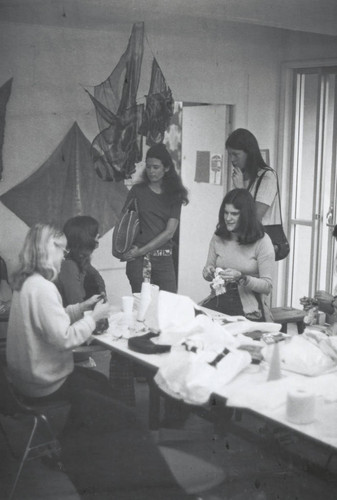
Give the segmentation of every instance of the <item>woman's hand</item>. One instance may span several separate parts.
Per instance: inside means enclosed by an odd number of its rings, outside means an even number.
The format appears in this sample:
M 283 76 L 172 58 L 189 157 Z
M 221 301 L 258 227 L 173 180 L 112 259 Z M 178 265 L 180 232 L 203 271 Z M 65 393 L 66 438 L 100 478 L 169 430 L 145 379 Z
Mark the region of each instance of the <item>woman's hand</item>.
M 215 267 L 211 265 L 209 266 L 204 267 L 203 271 L 203 275 L 204 279 L 208 281 L 212 281 L 213 280 L 215 271 Z
M 123 260 L 125 261 L 129 261 L 141 256 L 141 254 L 138 247 L 134 245 L 135 246 L 132 246 L 130 250 L 124 254 L 123 255 Z
M 93 295 L 93 296 L 81 303 L 82 309 L 83 307 L 83 312 L 85 311 L 92 310 L 98 301 L 102 299 L 102 295 L 98 294 Z
M 113 309 L 111 305 L 108 302 L 104 303 L 103 301 L 99 301 L 92 312 L 92 316 L 95 321 L 96 322 L 104 318 L 106 318 L 111 314 Z
M 226 268 L 226 269 L 220 271 L 218 275 L 226 281 L 230 280 L 234 281 L 238 281 L 241 278 L 242 274 L 241 272 L 235 269 L 230 268 Z
M 318 301 L 318 307 L 319 309 L 327 314 L 333 314 L 335 310 L 334 305 L 333 307 L 332 301 L 334 301 L 334 296 L 327 292 L 322 290 L 318 290 L 320 291 L 317 291 L 314 298 Z
M 244 182 L 243 173 L 240 168 L 236 167 L 233 167 L 232 175 L 232 179 L 234 187 L 237 188 L 244 188 Z

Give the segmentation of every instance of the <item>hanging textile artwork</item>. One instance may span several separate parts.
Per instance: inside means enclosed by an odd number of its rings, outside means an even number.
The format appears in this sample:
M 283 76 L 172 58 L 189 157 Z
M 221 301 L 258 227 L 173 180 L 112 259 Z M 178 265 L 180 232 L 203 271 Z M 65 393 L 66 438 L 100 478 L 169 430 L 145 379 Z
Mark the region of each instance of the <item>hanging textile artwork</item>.
M 137 104 L 137 95 L 141 73 L 144 49 L 144 22 L 134 23 L 127 48 L 110 75 L 105 81 L 94 87 L 94 96 L 87 91 L 95 108 L 97 120 L 100 132 L 93 141 L 91 151 L 95 169 L 100 178 L 106 181 L 117 181 L 130 178 L 135 171 L 135 164 L 142 160 L 142 136 L 146 136 L 148 145 L 163 142 L 164 134 L 168 127 L 173 113 L 174 103 L 171 91 L 155 58 L 152 61 L 152 69 L 149 90 L 146 100 L 146 107 L 144 112 L 144 104 Z
M 5 120 L 7 103 L 10 97 L 13 78 L 9 79 L 0 89 L 0 180 L 2 179 L 3 165 L 2 155 L 2 151 L 4 140 Z
M 144 112 L 143 119 L 139 132 L 147 137 L 147 145 L 152 146 L 152 145 L 163 141 L 165 132 L 169 125 L 174 111 L 174 102 L 172 96 L 171 90 L 167 85 L 163 74 L 155 58 L 153 60 L 150 86 L 149 93 L 146 99 L 146 107 Z
M 128 191 L 124 183 L 108 184 L 99 179 L 92 166 L 92 160 L 90 152 L 90 143 L 81 130 L 76 121 L 64 138 L 46 162 L 28 178 L 1 196 L 0 201 L 20 218 L 30 227 L 37 222 L 53 224 L 61 228 L 67 219 L 76 215 L 89 214 L 100 222 L 100 235 L 104 234 L 114 226 L 123 207 Z
M 134 24 L 132 30 L 127 49 L 107 80 L 94 87 L 94 96 L 88 93 L 95 107 L 98 124 L 100 132 L 93 141 L 91 150 L 96 172 L 103 180 L 114 181 L 130 178 L 135 169 L 135 163 L 139 162 L 142 158 L 141 138 L 137 132 L 142 120 L 143 105 L 138 105 L 136 101 L 143 55 L 144 22 Z

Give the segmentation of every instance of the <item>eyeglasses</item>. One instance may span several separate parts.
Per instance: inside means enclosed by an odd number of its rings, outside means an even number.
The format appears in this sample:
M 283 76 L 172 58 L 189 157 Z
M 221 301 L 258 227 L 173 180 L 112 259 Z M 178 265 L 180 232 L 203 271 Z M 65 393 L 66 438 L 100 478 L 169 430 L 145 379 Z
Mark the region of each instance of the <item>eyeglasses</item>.
M 54 242 L 55 246 L 61 249 L 63 252 L 64 257 L 66 257 L 69 253 L 70 251 L 66 248 L 56 242 Z

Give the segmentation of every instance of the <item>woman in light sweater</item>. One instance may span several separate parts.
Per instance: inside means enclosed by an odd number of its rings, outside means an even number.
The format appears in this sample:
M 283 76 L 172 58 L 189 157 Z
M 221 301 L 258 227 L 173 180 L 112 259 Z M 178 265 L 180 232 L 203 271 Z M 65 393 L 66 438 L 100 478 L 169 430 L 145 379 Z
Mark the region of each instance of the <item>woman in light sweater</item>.
M 211 240 L 206 264 L 203 270 L 203 278 L 212 282 L 212 291 L 210 297 L 203 302 L 204 306 L 229 315 L 243 315 L 251 320 L 260 321 L 272 321 L 267 297 L 272 289 L 272 273 L 275 257 L 273 246 L 269 237 L 264 231 L 263 227 L 256 214 L 256 208 L 252 195 L 245 189 L 234 189 L 225 196 L 219 211 L 219 218 L 215 233 Z
M 66 252 L 67 241 L 63 233 L 49 226 L 37 224 L 28 233 L 20 257 L 20 266 L 14 275 L 12 284 L 14 290 L 8 326 L 7 347 L 7 361 L 9 373 L 16 388 L 25 396 L 36 398 L 54 395 L 54 399 L 62 396 L 69 390 L 73 379 L 86 378 L 89 372 L 74 369 L 72 349 L 89 339 L 99 319 L 109 316 L 110 306 L 99 301 L 99 295 L 95 295 L 80 304 L 76 304 L 63 308 L 61 297 L 54 283 L 60 270 L 61 264 Z M 90 314 L 84 316 L 83 313 L 97 304 Z
M 20 265 L 12 280 L 14 290 L 8 328 L 7 347 L 7 361 L 9 374 L 16 389 L 30 404 L 58 400 L 69 400 L 71 408 L 67 423 L 60 437 L 62 448 L 62 459 L 67 473 L 80 494 L 88 498 L 116 498 L 126 500 L 154 498 L 159 500 L 184 499 L 188 497 L 175 480 L 148 432 L 139 421 L 133 411 L 113 399 L 109 382 L 103 374 L 88 368 L 74 367 L 72 349 L 85 341 L 91 336 L 97 321 L 108 316 L 110 312 L 110 305 L 99 301 L 98 294 L 81 303 L 63 307 L 61 296 L 54 283 L 60 269 L 66 250 L 67 241 L 63 233 L 47 225 L 37 224 L 29 230 L 20 255 Z M 82 315 L 86 310 L 90 310 L 90 314 Z

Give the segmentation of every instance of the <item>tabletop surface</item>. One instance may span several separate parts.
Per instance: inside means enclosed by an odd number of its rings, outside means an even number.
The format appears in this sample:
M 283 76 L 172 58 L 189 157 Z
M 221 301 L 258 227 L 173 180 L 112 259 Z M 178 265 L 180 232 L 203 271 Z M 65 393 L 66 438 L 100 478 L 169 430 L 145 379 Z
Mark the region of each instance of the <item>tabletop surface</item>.
M 267 364 L 263 362 L 259 365 L 251 365 L 247 368 L 232 381 L 218 390 L 216 395 L 227 400 L 227 405 L 239 408 L 245 408 L 285 426 L 319 442 L 337 449 L 337 397 L 332 396 L 337 393 L 337 371 L 316 377 L 309 377 L 283 371 L 281 380 L 267 382 L 268 370 Z M 286 401 L 287 391 L 292 385 L 302 383 L 306 387 L 327 387 L 326 391 L 336 388 L 335 392 L 323 395 L 317 392 L 316 401 L 315 420 L 309 424 L 295 424 L 288 421 L 286 417 Z M 100 343 L 112 350 L 124 355 L 156 372 L 170 353 L 158 354 L 144 354 L 133 351 L 128 348 L 128 340 L 124 338 L 116 339 L 108 332 L 95 338 Z

